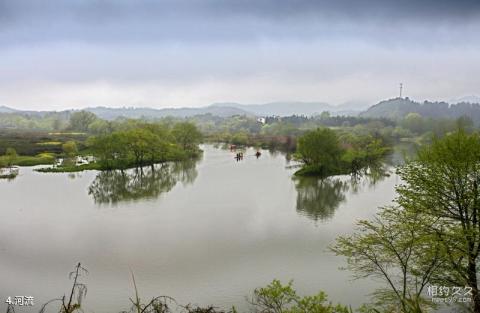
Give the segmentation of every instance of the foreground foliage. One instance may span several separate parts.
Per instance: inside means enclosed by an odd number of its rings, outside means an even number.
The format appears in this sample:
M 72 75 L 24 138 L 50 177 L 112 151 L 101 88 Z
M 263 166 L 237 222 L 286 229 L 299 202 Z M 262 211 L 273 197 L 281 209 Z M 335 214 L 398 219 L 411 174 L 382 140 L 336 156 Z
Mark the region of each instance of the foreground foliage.
M 423 148 L 419 153 L 417 160 L 400 169 L 399 173 L 405 183 L 398 188 L 399 197 L 398 202 L 407 212 L 417 212 L 421 218 L 428 221 L 426 231 L 434 237 L 434 241 L 440 245 L 440 257 L 443 261 L 439 270 L 434 273 L 432 281 L 440 283 L 446 286 L 467 286 L 472 288 L 472 308 L 474 312 L 480 312 L 480 295 L 477 275 L 480 247 L 480 137 L 477 133 L 469 135 L 462 129 L 442 139 L 436 140 L 431 146 Z
M 260 313 L 352 313 L 352 309 L 339 304 L 335 305 L 328 301 L 326 294 L 322 292 L 312 296 L 299 296 L 293 287 L 292 280 L 285 286 L 278 280 L 273 280 L 270 284 L 264 287 L 255 289 L 251 298 L 249 301 L 251 305 L 251 312 Z M 167 296 L 158 296 L 146 301 L 142 300 L 133 272 L 131 273 L 134 292 L 134 298 L 130 298 L 131 308 L 120 313 L 171 313 L 175 312 L 190 313 L 238 313 L 237 309 L 234 307 L 227 311 L 211 306 L 202 307 L 189 304 L 185 305 L 179 304 L 174 298 Z M 41 306 L 40 313 L 45 313 L 50 308 L 54 309 L 60 313 L 66 313 L 83 312 L 82 303 L 87 294 L 87 285 L 81 281 L 88 272 L 79 262 L 69 276 L 73 283 L 69 293 L 59 298 L 53 299 Z M 12 313 L 15 311 L 13 305 L 9 305 L 7 309 L 7 313 Z
M 417 214 L 394 207 L 386 207 L 371 221 L 359 221 L 356 234 L 339 237 L 332 249 L 338 255 L 347 256 L 347 268 L 353 272 L 356 278 L 373 277 L 384 281 L 386 288 L 377 289 L 374 294 L 374 303 L 369 307 L 381 308 L 386 312 L 402 312 L 407 313 L 424 311 L 432 307 L 432 303 L 427 301 L 422 297 L 435 271 L 438 271 L 443 262 L 440 256 L 440 248 L 433 235 L 425 231 L 426 221 Z
M 472 312 L 480 313 L 480 295 L 478 287 L 478 267 L 480 248 L 480 135 L 467 133 L 461 129 L 441 139 L 435 139 L 432 145 L 422 148 L 419 152 L 417 158 L 399 169 L 398 173 L 403 182 L 397 189 L 398 196 L 393 207 L 383 208 L 373 221 L 360 221 L 358 232 L 350 236 L 340 237 L 332 248 L 337 254 L 346 256 L 349 267 L 355 274 L 357 278 L 370 277 L 382 278 L 388 287 L 378 291 L 374 296 L 375 301 L 392 312 L 426 312 L 432 303 L 432 299 L 423 299 L 425 288 L 428 284 L 443 286 L 450 288 L 467 286 L 471 291 L 471 301 L 467 303 Z
M 293 283 L 291 280 L 287 285 L 283 285 L 279 280 L 273 280 L 270 284 L 265 287 L 255 289 L 252 297 L 249 301 L 253 307 L 253 312 L 262 313 L 350 313 L 351 309 L 345 306 L 339 304 L 335 305 L 328 301 L 326 294 L 322 292 L 312 296 L 299 296 L 293 287 Z

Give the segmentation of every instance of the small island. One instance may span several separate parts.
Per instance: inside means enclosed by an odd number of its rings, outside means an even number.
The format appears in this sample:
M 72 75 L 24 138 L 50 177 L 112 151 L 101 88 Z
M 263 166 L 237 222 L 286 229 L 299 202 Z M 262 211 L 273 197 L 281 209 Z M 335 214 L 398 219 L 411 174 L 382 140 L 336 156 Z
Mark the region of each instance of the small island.
M 334 175 L 351 174 L 358 174 L 363 170 L 367 168 L 378 164 L 392 149 L 382 136 L 375 136 L 375 134 L 361 135 L 354 135 L 344 131 L 339 134 L 333 130 L 328 128 L 317 128 L 319 129 L 309 131 L 299 138 L 295 158 L 302 163 L 302 168 L 294 174 L 298 176 L 318 176 L 325 177 Z
M 110 170 L 134 168 L 175 161 L 184 161 L 197 158 L 202 153 L 198 146 L 201 140 L 202 135 L 194 124 L 186 122 L 180 122 L 170 127 L 166 125 L 157 123 L 145 123 L 137 122 L 130 125 L 121 125 L 126 128 L 88 137 L 81 152 L 74 141 L 68 141 L 62 145 L 63 158 L 53 166 L 37 169 L 38 172 L 76 172 L 86 170 Z

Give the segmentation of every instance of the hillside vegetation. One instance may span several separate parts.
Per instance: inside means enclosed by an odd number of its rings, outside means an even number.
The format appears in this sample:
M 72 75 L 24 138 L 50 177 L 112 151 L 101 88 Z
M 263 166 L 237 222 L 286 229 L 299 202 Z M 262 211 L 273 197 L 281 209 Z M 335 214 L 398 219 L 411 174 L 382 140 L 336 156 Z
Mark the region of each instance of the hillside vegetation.
M 473 120 L 476 124 L 480 124 L 480 104 L 478 103 L 461 102 L 456 104 L 450 104 L 446 102 L 435 102 L 425 101 L 421 103 L 412 100 L 408 98 L 397 98 L 383 101 L 371 107 L 360 115 L 364 117 L 377 118 L 402 119 L 410 113 L 417 113 L 426 118 L 448 118 L 455 119 L 463 116 L 467 116 Z

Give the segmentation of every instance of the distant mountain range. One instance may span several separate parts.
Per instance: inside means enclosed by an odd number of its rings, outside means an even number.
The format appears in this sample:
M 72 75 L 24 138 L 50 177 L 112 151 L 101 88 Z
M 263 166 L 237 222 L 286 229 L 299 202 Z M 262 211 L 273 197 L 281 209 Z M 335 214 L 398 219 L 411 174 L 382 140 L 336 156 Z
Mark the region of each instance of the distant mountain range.
M 227 107 L 207 106 L 209 107 L 195 108 L 167 108 L 163 109 L 143 108 L 114 108 L 102 107 L 86 108 L 85 110 L 91 112 L 104 119 L 111 120 L 121 117 L 130 118 L 148 118 L 177 117 L 183 118 L 197 115 L 208 114 L 223 117 L 227 117 L 237 115 L 249 115 L 253 116 L 254 114 L 238 108 L 232 107 Z
M 197 115 L 208 114 L 223 117 L 238 115 L 257 116 L 270 116 L 274 115 L 278 116 L 303 115 L 310 116 L 318 114 L 324 111 L 328 111 L 335 115 L 358 115 L 366 105 L 360 106 L 356 110 L 351 102 L 344 105 L 335 106 L 319 102 L 271 102 L 273 103 L 259 104 L 217 103 L 205 107 L 195 108 L 167 108 L 163 109 L 126 107 L 122 108 L 94 107 L 83 109 L 91 112 L 104 119 L 111 120 L 121 117 L 130 118 L 159 118 L 171 116 L 172 117 L 188 117 Z M 4 106 L 0 106 L 0 113 L 14 113 L 34 115 L 43 115 L 49 113 L 46 111 L 23 111 L 14 109 Z M 63 111 L 66 112 L 73 112 L 73 110 Z
M 17 110 L 10 108 L 6 106 L 0 106 L 0 113 L 12 113 L 19 112 L 19 110 Z
M 260 104 L 218 103 L 203 107 L 195 108 L 166 108 L 162 109 L 126 107 L 122 108 L 92 107 L 84 109 L 91 112 L 104 119 L 111 120 L 118 118 L 159 118 L 171 116 L 180 118 L 206 114 L 222 117 L 227 117 L 236 115 L 259 116 L 282 116 L 301 115 L 312 116 L 327 111 L 334 115 L 344 115 L 395 119 L 402 118 L 409 113 L 413 112 L 418 113 L 425 117 L 442 118 L 455 118 L 466 115 L 480 124 L 480 97 L 470 96 L 455 100 L 450 103 L 444 102 L 417 102 L 407 98 L 396 98 L 383 101 L 370 107 L 366 104 L 351 102 L 335 106 L 321 102 L 275 102 Z M 13 109 L 5 106 L 0 106 L 0 113 L 15 113 L 25 115 L 43 116 L 54 112 L 48 111 L 25 111 Z M 58 113 L 68 115 L 75 110 L 66 110 Z
M 216 116 L 225 117 L 237 115 L 247 115 L 254 116 L 254 114 L 238 108 L 232 107 L 212 106 L 197 108 L 167 108 L 163 109 L 124 107 L 122 108 L 96 107 L 89 107 L 82 110 L 92 112 L 102 119 L 111 120 L 118 118 L 152 118 L 150 119 L 166 117 L 187 117 L 205 114 L 211 114 Z M 0 113 L 13 113 L 25 115 L 43 116 L 46 114 L 54 112 L 52 111 L 29 111 L 13 109 L 6 106 L 0 106 Z M 71 113 L 79 110 L 64 110 L 60 113 Z
M 303 115 L 310 116 L 317 115 L 325 111 L 328 111 L 334 115 L 358 115 L 362 110 L 368 106 L 364 105 L 357 105 L 355 109 L 351 103 L 334 106 L 327 103 L 319 102 L 271 102 L 273 103 L 259 104 L 249 104 L 227 103 L 216 103 L 211 106 L 216 107 L 228 108 L 226 107 L 236 108 L 253 114 L 259 116 L 264 116 L 273 115 L 280 116 Z

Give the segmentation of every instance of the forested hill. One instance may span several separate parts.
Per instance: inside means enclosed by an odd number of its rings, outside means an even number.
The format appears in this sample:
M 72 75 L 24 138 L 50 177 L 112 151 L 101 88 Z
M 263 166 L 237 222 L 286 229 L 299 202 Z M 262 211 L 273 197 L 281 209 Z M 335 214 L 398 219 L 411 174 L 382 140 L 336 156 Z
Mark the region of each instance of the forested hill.
M 463 116 L 469 116 L 476 124 L 480 123 L 480 103 L 474 103 L 462 102 L 455 104 L 450 104 L 446 102 L 432 102 L 426 101 L 422 103 L 414 101 L 408 98 L 398 98 L 382 101 L 360 114 L 363 117 L 379 118 L 400 119 L 411 113 L 419 113 L 422 117 L 441 118 L 457 118 Z

